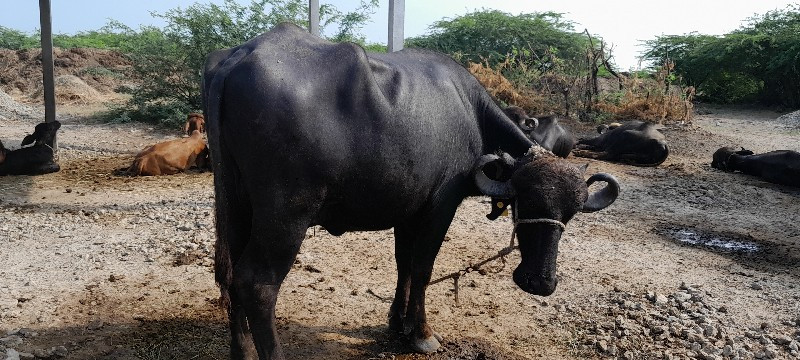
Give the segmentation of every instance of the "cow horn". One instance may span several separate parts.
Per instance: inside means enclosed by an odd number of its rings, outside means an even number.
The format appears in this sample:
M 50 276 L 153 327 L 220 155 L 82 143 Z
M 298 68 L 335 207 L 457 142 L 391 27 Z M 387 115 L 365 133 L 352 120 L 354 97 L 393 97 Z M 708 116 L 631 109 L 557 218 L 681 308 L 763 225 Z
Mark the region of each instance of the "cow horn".
M 606 173 L 599 173 L 593 175 L 586 181 L 587 187 L 596 181 L 603 181 L 607 183 L 605 187 L 589 195 L 589 196 L 583 207 L 582 212 L 593 212 L 601 210 L 612 204 L 616 199 L 619 193 L 619 184 L 615 177 Z
M 514 197 L 515 192 L 509 181 L 503 182 L 490 179 L 483 171 L 483 167 L 487 164 L 502 159 L 498 156 L 493 154 L 486 154 L 481 157 L 478 162 L 475 169 L 475 181 L 476 185 L 482 193 L 488 196 L 499 198 L 504 198 L 506 199 Z

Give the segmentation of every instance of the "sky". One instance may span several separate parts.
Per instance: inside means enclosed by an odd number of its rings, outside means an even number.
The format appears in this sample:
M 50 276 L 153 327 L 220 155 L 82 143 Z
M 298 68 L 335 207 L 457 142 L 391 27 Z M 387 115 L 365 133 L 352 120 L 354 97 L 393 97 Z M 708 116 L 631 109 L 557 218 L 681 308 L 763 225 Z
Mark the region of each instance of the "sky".
M 673 0 L 668 2 L 645 0 L 609 0 L 603 1 L 579 0 L 405 0 L 405 37 L 425 35 L 431 23 L 444 18 L 452 18 L 480 9 L 496 9 L 515 15 L 522 13 L 553 11 L 565 14 L 564 18 L 575 23 L 575 31 L 588 29 L 590 33 L 601 36 L 608 44 L 613 45 L 613 61 L 623 70 L 636 69 L 641 49 L 640 42 L 661 35 L 678 35 L 693 32 L 710 35 L 721 35 L 736 29 L 749 17 L 777 9 L 784 9 L 800 0 Z M 134 28 L 140 25 L 164 25 L 161 20 L 151 17 L 150 11 L 161 12 L 178 7 L 186 8 L 197 0 L 51 0 L 53 31 L 57 33 L 70 33 L 101 28 L 111 18 Z M 39 28 L 38 2 L 33 0 L 2 0 L 3 10 L 0 14 L 0 26 L 31 32 Z M 388 0 L 380 0 L 380 6 L 372 17 L 372 22 L 361 30 L 369 42 L 386 44 L 388 35 Z M 356 8 L 361 0 L 320 0 L 321 4 L 332 4 L 342 11 L 349 11 Z M 221 3 L 223 0 L 200 0 L 201 3 Z M 236 0 L 246 4 L 250 0 Z

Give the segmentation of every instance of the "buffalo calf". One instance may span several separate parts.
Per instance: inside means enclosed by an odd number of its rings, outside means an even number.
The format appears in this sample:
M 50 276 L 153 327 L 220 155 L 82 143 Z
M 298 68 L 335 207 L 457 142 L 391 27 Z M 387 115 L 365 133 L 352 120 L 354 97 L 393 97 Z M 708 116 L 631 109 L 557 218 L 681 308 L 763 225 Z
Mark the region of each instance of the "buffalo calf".
M 26 136 L 22 142 L 22 146 L 33 144 L 32 146 L 21 148 L 13 151 L 5 148 L 0 141 L 0 176 L 9 175 L 38 175 L 56 172 L 60 170 L 60 166 L 55 162 L 53 146 L 56 134 L 61 125 L 58 121 L 37 124 L 35 128 L 34 133 Z

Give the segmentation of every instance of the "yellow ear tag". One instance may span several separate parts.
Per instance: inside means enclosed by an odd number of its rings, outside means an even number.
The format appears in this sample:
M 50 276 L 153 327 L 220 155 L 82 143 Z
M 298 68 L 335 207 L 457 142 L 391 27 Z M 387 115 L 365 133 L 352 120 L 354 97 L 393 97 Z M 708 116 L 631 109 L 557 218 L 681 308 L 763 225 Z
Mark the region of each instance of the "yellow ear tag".
M 503 216 L 507 216 L 505 217 L 509 216 L 509 212 L 508 209 L 505 209 L 501 215 Z
M 502 201 L 498 201 L 496 205 L 499 208 L 503 208 L 505 205 Z

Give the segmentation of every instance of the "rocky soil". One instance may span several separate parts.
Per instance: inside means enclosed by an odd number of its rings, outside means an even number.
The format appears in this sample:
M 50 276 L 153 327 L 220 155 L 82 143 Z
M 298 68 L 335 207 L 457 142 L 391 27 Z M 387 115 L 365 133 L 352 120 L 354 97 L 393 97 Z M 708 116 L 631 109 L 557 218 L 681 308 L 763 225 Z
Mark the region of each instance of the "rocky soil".
M 515 288 L 510 273 L 520 260 L 517 253 L 465 276 L 460 280 L 458 306 L 451 281 L 429 287 L 427 305 L 431 325 L 446 338 L 442 351 L 428 356 L 409 353 L 403 341 L 386 333 L 386 317 L 394 286 L 393 231 L 357 232 L 335 237 L 319 228 L 310 228 L 297 262 L 283 286 L 277 310 L 281 340 L 290 359 L 574 359 L 597 358 L 648 359 L 800 359 L 800 247 L 800 190 L 766 183 L 749 176 L 719 172 L 709 167 L 712 152 L 722 146 L 743 146 L 757 152 L 779 149 L 800 150 L 799 130 L 770 111 L 705 107 L 691 125 L 664 127 L 672 153 L 666 162 L 657 168 L 640 168 L 570 157 L 574 164 L 590 164 L 588 172 L 610 172 L 622 183 L 622 195 L 612 207 L 597 213 L 579 215 L 569 223 L 560 245 L 558 290 L 550 297 L 534 297 Z M 179 130 L 165 131 L 132 124 L 114 125 L 94 123 L 79 115 L 81 108 L 61 108 L 63 126 L 59 135 L 61 172 L 37 177 L 0 177 L 0 330 L 0 359 L 227 359 L 227 327 L 213 280 L 212 259 L 214 233 L 212 175 L 194 172 L 168 177 L 136 178 L 116 176 L 114 170 L 128 165 L 134 153 L 149 144 L 179 135 Z M 461 205 L 433 270 L 436 278 L 493 255 L 510 241 L 511 221 L 507 218 L 488 222 L 489 203 L 483 198 L 469 198 Z M 40 118 L 36 108 L 0 108 L 0 140 L 12 149 Z M 593 129 L 570 123 L 577 132 L 588 133 Z

